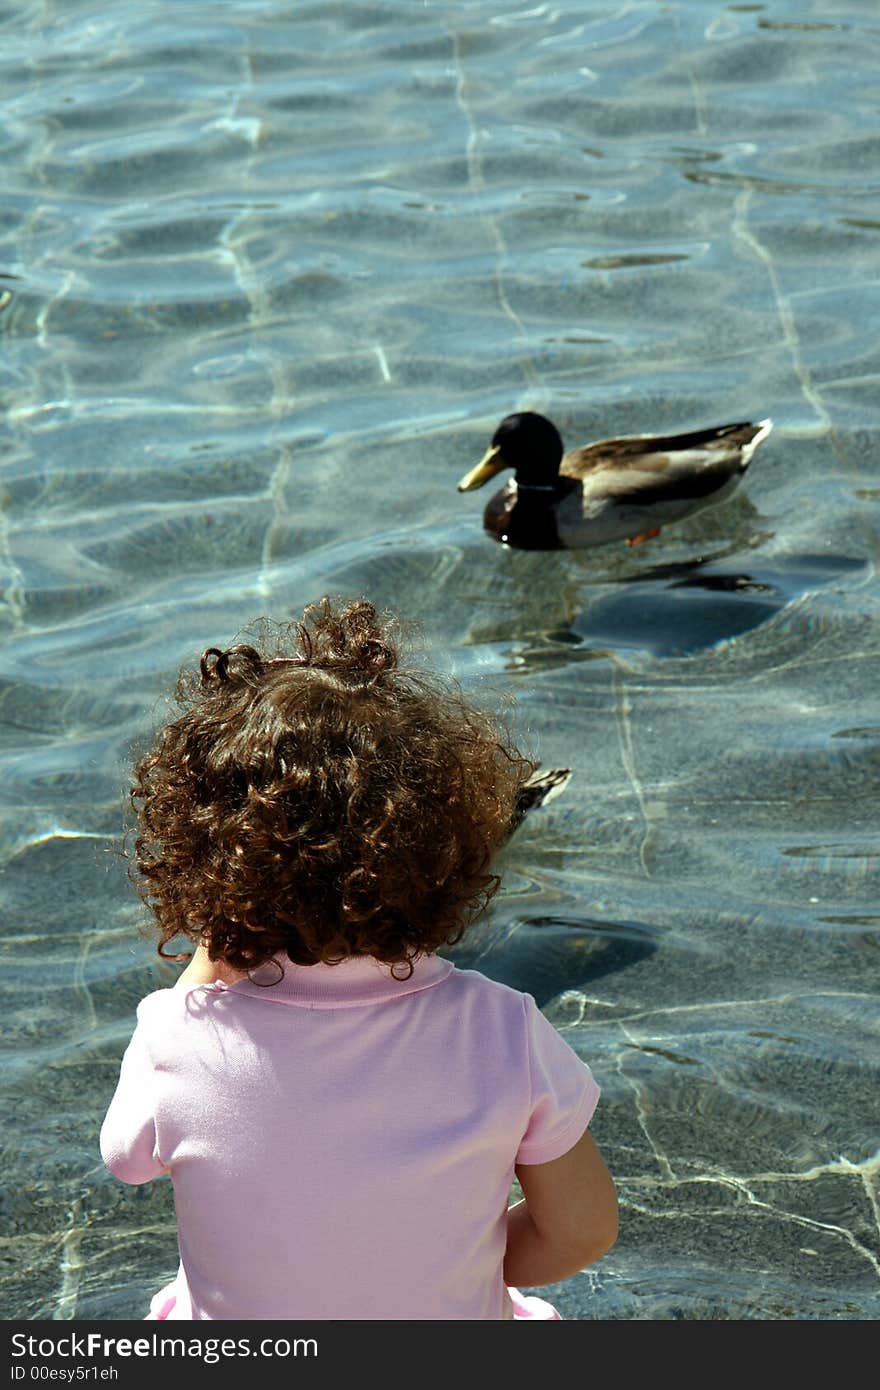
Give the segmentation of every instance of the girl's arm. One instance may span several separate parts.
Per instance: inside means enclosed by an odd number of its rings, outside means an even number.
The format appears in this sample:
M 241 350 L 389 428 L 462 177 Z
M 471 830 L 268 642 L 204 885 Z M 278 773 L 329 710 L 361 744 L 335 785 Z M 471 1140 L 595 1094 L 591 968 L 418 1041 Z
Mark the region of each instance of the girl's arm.
M 508 1209 L 507 1245 L 504 1263 L 504 1280 L 509 1285 L 524 1287 L 551 1284 L 575 1274 L 604 1255 L 615 1243 L 618 1227 L 618 1204 L 614 1183 L 588 1129 L 574 1147 L 560 1157 L 544 1164 L 517 1165 L 516 1174 L 525 1198 Z
M 105 1165 L 121 1181 L 132 1184 L 143 1184 L 167 1171 L 159 1157 L 154 1112 L 154 1071 L 147 1041 L 148 1023 L 142 1023 L 141 1016 L 150 1004 L 143 1000 L 138 1010 L 138 1024 L 123 1057 L 117 1087 L 101 1126 L 100 1149 Z

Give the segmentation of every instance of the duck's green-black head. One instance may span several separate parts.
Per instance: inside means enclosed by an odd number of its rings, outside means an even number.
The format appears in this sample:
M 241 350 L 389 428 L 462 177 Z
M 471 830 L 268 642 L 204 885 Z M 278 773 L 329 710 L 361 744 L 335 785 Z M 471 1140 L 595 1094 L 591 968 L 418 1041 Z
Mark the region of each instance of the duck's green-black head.
M 520 412 L 504 417 L 493 435 L 489 450 L 479 464 L 461 479 L 458 485 L 458 491 L 467 491 L 480 487 L 505 468 L 513 468 L 518 486 L 552 486 L 555 481 L 563 454 L 562 440 L 555 426 L 542 415 L 532 412 Z

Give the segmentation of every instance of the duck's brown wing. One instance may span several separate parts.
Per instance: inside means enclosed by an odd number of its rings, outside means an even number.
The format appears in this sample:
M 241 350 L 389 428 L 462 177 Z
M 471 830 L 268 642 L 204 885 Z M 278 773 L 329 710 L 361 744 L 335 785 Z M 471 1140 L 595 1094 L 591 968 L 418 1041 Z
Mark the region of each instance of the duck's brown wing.
M 769 433 L 771 422 L 766 420 L 759 423 L 736 423 L 668 436 L 640 435 L 619 437 L 595 442 L 569 452 L 563 457 L 560 472 L 563 476 L 580 480 L 598 471 L 633 470 L 660 473 L 668 471 L 677 455 L 686 455 L 691 465 L 695 458 L 704 459 L 707 464 L 714 460 L 740 460 L 746 467 L 759 442 Z
M 641 506 L 709 497 L 734 483 L 747 469 L 755 449 L 771 428 L 769 420 L 756 424 L 734 424 L 671 436 L 635 436 L 601 441 L 566 455 L 560 470 L 562 476 L 580 481 L 584 499 L 596 495 Z

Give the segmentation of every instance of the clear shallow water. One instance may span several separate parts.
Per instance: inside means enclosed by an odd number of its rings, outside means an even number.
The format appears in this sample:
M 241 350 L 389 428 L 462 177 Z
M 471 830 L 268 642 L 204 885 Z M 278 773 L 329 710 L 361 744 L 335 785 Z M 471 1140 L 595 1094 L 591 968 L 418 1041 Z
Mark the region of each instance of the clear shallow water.
M 157 964 L 113 848 L 119 837 L 130 745 L 162 716 L 162 698 L 180 664 L 260 615 L 291 616 L 322 593 L 365 594 L 419 622 L 428 658 L 489 698 L 516 699 L 515 722 L 545 764 L 574 767 L 566 794 L 527 821 L 505 853 L 506 893 L 456 958 L 531 992 L 593 1068 L 604 1090 L 594 1127 L 623 1199 L 620 1242 L 605 1261 L 552 1293 L 567 1318 L 873 1318 L 879 1315 L 877 783 L 880 749 L 878 593 L 877 92 L 880 23 L 870 0 L 533 5 L 385 3 L 54 3 L 0 4 L 4 196 L 0 203 L 3 638 L 0 646 L 3 1212 L 3 1318 L 135 1318 L 176 1263 L 170 1194 L 164 1184 L 126 1190 L 101 1169 L 96 1136 L 140 996 L 170 979 Z M 455 493 L 501 416 L 520 406 L 547 410 L 571 444 L 616 433 L 660 432 L 770 415 L 776 423 L 735 499 L 641 547 L 539 555 L 501 550 L 480 529 L 485 495 Z

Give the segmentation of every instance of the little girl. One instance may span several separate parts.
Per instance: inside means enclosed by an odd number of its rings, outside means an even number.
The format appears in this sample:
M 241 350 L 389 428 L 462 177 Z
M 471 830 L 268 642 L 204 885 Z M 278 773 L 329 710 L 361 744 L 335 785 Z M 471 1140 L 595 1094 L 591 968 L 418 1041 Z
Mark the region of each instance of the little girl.
M 515 820 L 518 793 L 534 765 L 519 755 L 502 729 L 438 680 L 401 668 L 392 635 L 366 600 L 339 609 L 327 599 L 307 609 L 285 654 L 267 655 L 246 644 L 203 653 L 198 675 L 180 677 L 178 714 L 138 764 L 131 796 L 139 817 L 134 856 L 141 891 L 155 916 L 162 958 L 187 959 L 165 949 L 182 937 L 196 948 L 175 986 L 145 997 L 100 1136 L 103 1161 L 122 1182 L 139 1184 L 167 1174 L 173 1183 L 180 1253 L 179 1275 L 151 1301 L 152 1319 L 394 1320 L 558 1318 L 551 1305 L 516 1288 L 560 1281 L 602 1256 L 616 1239 L 617 1203 L 612 1179 L 587 1129 L 600 1093 L 588 1069 L 540 1012 L 531 996 L 454 965 L 438 952 L 457 942 L 499 886 L 491 862 Z M 514 1173 L 525 1197 L 508 1208 Z

